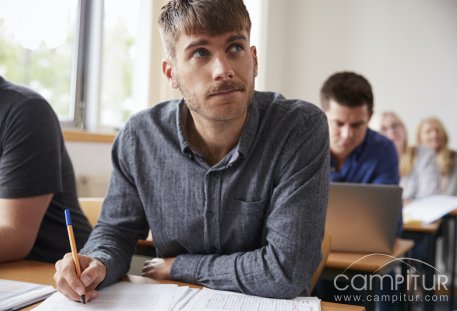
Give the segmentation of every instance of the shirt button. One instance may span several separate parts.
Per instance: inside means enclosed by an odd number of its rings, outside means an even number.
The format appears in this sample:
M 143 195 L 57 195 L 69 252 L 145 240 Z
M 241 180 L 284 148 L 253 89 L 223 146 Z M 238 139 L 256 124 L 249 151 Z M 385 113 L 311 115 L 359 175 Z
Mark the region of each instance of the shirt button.
M 208 218 L 211 218 L 215 215 L 214 214 L 212 211 L 208 211 L 207 210 L 206 215 Z

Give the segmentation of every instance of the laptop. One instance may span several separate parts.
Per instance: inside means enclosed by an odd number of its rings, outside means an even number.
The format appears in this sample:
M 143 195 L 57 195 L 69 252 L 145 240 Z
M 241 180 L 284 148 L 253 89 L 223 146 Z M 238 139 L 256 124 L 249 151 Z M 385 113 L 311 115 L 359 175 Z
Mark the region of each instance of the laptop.
M 361 184 L 349 183 L 337 183 L 335 182 L 330 184 L 330 189 L 326 223 L 327 228 L 331 233 L 331 250 L 343 252 L 376 253 L 391 254 L 395 242 L 402 203 L 402 188 L 395 185 Z

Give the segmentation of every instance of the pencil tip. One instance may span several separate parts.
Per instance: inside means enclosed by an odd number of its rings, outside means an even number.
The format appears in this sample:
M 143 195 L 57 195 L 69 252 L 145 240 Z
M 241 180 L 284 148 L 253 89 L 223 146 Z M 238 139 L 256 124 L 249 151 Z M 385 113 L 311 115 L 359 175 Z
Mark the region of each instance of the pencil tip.
M 87 304 L 86 303 L 85 295 L 82 295 L 81 298 L 83 304 Z

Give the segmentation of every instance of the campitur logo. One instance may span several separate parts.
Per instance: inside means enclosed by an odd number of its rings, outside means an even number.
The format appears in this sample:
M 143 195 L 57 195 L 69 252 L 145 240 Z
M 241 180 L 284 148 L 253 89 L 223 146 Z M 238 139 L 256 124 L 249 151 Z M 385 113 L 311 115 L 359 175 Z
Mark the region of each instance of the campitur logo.
M 405 257 L 399 258 L 385 254 L 375 253 L 361 257 L 350 265 L 341 273 L 336 276 L 333 281 L 333 286 L 339 293 L 334 295 L 335 301 L 349 303 L 380 301 L 385 302 L 424 302 L 448 301 L 448 295 L 435 294 L 440 292 L 447 291 L 448 277 L 435 267 L 425 262 L 418 259 Z M 349 273 L 353 265 L 371 256 L 384 256 L 391 259 L 372 273 L 360 274 Z M 406 268 L 406 275 L 398 273 L 379 273 L 388 265 L 394 264 L 396 262 L 404 264 Z M 427 280 L 427 274 L 423 271 L 430 269 L 428 274 L 431 278 Z

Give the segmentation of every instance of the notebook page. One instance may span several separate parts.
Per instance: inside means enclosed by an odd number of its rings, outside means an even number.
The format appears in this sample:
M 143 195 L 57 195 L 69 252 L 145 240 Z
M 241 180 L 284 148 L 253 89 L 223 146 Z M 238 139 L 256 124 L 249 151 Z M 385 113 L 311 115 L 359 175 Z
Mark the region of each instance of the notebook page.
M 141 311 L 145 310 L 152 311 L 169 311 L 176 290 L 179 286 L 171 284 L 137 284 L 125 282 L 120 282 L 100 290 L 100 296 L 84 305 L 79 302 L 75 302 L 70 300 L 61 294 L 57 293 L 53 295 L 43 302 L 38 308 L 34 309 L 39 311 L 60 310 L 70 311 L 85 310 L 130 310 Z
M 413 221 L 421 222 L 425 224 L 428 224 L 433 222 L 454 210 L 457 209 L 457 196 L 439 195 L 433 195 L 415 200 L 403 207 L 403 218 L 405 223 L 410 221 L 415 222 Z
M 205 289 L 200 290 L 182 310 L 187 311 L 203 311 L 207 310 L 218 311 L 285 311 L 320 311 L 320 300 L 315 297 L 298 297 L 293 300 L 265 298 L 224 291 L 213 290 L 204 288 Z
M 0 310 L 7 310 L 11 308 L 17 308 L 25 306 L 44 299 L 54 292 L 56 290 L 51 286 L 43 285 L 25 282 L 6 280 L 0 279 Z

